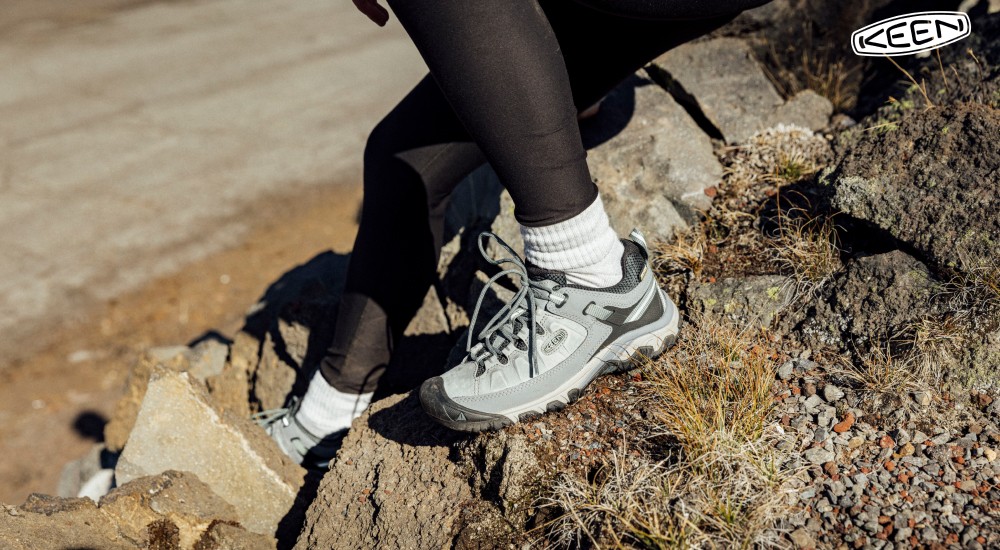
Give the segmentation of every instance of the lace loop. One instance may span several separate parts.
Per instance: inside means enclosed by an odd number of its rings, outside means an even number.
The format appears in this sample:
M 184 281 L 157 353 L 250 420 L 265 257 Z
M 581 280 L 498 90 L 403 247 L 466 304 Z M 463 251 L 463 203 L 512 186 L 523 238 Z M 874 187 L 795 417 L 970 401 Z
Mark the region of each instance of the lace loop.
M 501 271 L 490 278 L 479 295 L 471 321 L 467 338 L 466 352 L 481 367 L 477 375 L 484 371 L 486 358 L 491 355 L 499 359 L 507 357 L 502 353 L 503 348 L 519 339 L 520 330 L 525 326 L 521 319 L 527 312 L 528 322 L 528 338 L 527 349 L 529 364 L 529 376 L 534 377 L 537 373 L 535 358 L 535 336 L 539 329 L 535 317 L 536 300 L 547 300 L 547 292 L 543 289 L 532 286 L 526 266 L 513 249 L 497 235 L 491 232 L 483 232 L 477 238 L 478 249 L 486 261 L 493 265 L 513 264 L 513 267 Z M 520 278 L 520 287 L 509 302 L 503 306 L 477 335 L 477 350 L 473 345 L 473 335 L 478 317 L 487 292 L 493 284 L 506 275 Z M 483 244 L 493 239 L 509 256 L 496 259 L 490 257 Z M 497 342 L 498 334 L 501 341 Z

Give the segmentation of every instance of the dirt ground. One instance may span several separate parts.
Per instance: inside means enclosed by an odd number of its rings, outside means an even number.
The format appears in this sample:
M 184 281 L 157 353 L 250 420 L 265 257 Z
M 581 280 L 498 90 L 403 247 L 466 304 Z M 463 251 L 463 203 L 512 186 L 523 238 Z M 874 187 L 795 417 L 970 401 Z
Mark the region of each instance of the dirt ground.
M 212 330 L 231 337 L 241 327 L 244 313 L 282 273 L 328 249 L 344 253 L 352 247 L 361 192 L 357 185 L 332 185 L 326 188 L 263 201 L 244 215 L 255 217 L 255 228 L 244 243 L 189 266 L 180 273 L 150 282 L 146 287 L 100 306 L 72 325 L 60 329 L 52 344 L 33 356 L 17 361 L 0 372 L 0 473 L 0 502 L 19 504 L 32 492 L 54 493 L 63 464 L 83 455 L 101 433 L 104 419 L 109 416 L 121 391 L 130 367 L 142 351 L 151 346 L 184 344 Z

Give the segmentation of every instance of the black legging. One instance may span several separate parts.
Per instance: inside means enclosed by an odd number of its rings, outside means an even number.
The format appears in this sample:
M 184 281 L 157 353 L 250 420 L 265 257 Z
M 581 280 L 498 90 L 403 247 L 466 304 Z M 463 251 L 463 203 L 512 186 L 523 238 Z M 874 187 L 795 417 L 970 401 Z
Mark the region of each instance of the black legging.
M 598 195 L 586 163 L 577 117 L 631 74 L 663 52 L 718 28 L 743 10 L 768 0 L 387 0 L 420 52 L 431 71 L 372 131 L 364 153 L 364 199 L 360 226 L 350 263 L 333 344 L 321 365 L 324 378 L 341 391 L 372 391 L 390 358 L 391 346 L 415 314 L 434 279 L 443 236 L 443 217 L 451 192 L 464 177 L 488 160 L 513 199 L 517 222 L 527 226 L 545 226 L 571 218 L 591 204 Z

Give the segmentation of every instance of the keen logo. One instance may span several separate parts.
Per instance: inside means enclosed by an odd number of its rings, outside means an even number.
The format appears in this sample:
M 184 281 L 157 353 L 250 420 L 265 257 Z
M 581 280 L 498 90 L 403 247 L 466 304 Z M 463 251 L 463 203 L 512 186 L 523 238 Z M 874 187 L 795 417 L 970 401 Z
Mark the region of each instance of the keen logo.
M 960 12 L 935 11 L 915 13 L 890 18 L 867 26 L 853 33 L 851 39 L 852 47 L 855 54 L 862 56 L 895 56 L 912 54 L 935 49 L 962 39 L 970 35 L 971 31 L 970 21 L 967 14 Z
M 543 349 L 543 353 L 547 355 L 552 353 L 561 346 L 566 339 L 568 335 L 567 331 L 564 329 L 559 329 L 548 343 L 547 342 Z

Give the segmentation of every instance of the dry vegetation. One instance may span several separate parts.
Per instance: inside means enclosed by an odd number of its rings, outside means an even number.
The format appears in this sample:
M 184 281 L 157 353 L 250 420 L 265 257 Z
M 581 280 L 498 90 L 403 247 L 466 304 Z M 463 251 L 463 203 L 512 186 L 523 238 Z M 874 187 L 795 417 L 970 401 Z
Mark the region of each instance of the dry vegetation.
M 781 544 L 779 521 L 790 512 L 785 497 L 793 473 L 782 468 L 788 459 L 774 444 L 783 434 L 771 415 L 774 403 L 772 388 L 777 357 L 763 336 L 714 323 L 707 323 L 686 332 L 674 350 L 644 369 L 650 394 L 650 439 L 629 450 L 624 444 L 609 464 L 587 480 L 565 475 L 559 477 L 544 502 L 562 511 L 560 516 L 545 527 L 546 542 L 561 546 L 577 544 L 614 548 L 746 548 Z
M 828 216 L 820 216 L 812 217 L 806 209 L 797 207 L 789 210 L 779 211 L 777 219 L 778 228 L 775 234 L 767 240 L 773 260 L 780 272 L 791 276 L 797 284 L 797 295 L 810 299 L 815 296 L 818 290 L 842 267 L 837 229 L 832 218 Z

